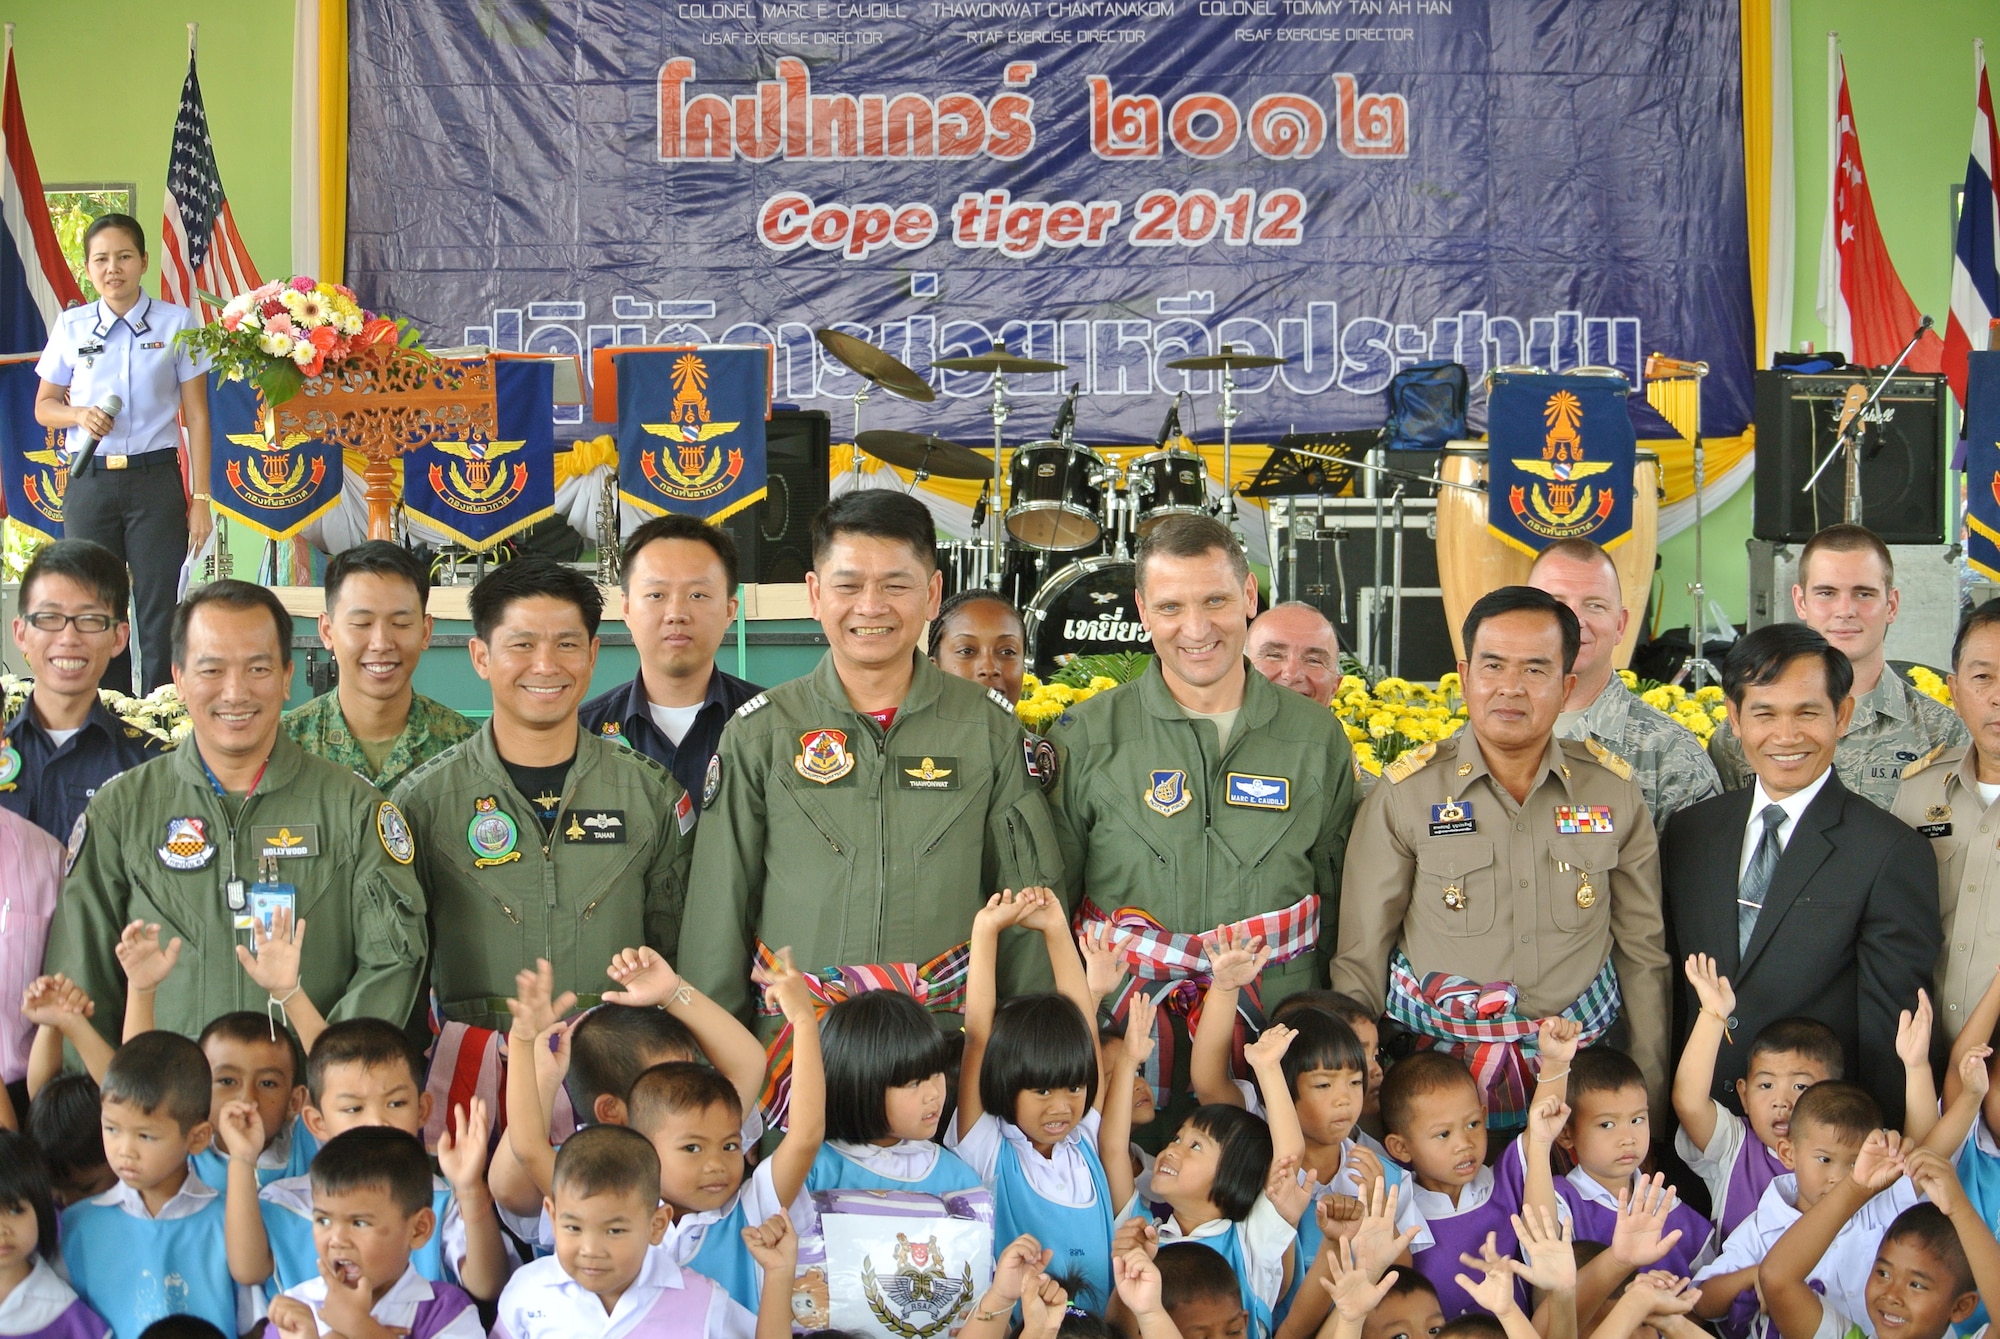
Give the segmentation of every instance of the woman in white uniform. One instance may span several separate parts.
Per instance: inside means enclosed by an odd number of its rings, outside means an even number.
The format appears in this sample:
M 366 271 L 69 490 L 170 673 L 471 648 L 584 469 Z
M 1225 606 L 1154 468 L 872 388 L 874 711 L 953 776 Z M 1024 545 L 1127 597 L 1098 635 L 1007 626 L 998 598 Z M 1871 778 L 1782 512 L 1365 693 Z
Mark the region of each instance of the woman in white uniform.
M 200 324 L 189 309 L 151 297 L 140 286 L 147 264 L 143 228 L 128 215 L 108 214 L 94 221 L 85 237 L 87 272 L 100 300 L 62 313 L 37 366 L 36 418 L 46 428 L 68 429 L 72 468 L 64 496 L 66 537 L 95 541 L 126 561 L 131 570 L 144 693 L 170 680 L 171 621 L 184 557 L 213 529 L 209 500 L 210 437 L 204 366 L 173 341 L 176 333 Z M 114 659 L 103 682 L 116 690 L 130 689 L 130 654 Z M 88 435 L 99 439 L 90 461 L 78 472 L 73 461 Z M 184 425 L 192 493 L 186 492 L 178 448 Z M 112 395 L 123 403 L 115 417 L 103 409 Z

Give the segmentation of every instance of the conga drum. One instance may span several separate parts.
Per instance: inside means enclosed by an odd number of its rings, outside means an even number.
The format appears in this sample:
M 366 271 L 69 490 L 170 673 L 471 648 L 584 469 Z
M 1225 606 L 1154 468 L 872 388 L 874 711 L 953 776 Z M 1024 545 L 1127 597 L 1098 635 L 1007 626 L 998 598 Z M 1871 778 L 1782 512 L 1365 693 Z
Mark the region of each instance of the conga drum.
M 1461 630 L 1466 613 L 1481 596 L 1502 586 L 1526 583 L 1533 558 L 1499 539 L 1487 527 L 1488 496 L 1458 488 L 1441 489 L 1437 510 L 1437 555 L 1444 610 L 1455 653 L 1464 659 Z M 1631 533 L 1610 552 L 1618 571 L 1623 605 L 1632 614 L 1614 656 L 1614 667 L 1627 668 L 1637 639 L 1652 579 L 1657 548 L 1660 468 L 1657 452 L 1641 447 L 1636 454 Z M 1456 442 L 1448 445 L 1440 462 L 1440 476 L 1448 483 L 1486 487 L 1488 449 L 1486 443 Z

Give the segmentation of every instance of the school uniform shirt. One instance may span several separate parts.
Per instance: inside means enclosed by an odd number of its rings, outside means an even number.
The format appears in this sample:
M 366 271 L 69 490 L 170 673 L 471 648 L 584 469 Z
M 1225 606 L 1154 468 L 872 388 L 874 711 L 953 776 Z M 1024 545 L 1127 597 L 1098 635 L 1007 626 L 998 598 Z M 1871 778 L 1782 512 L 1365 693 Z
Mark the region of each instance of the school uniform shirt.
M 1160 1246 L 1180 1241 L 1200 1242 L 1223 1254 L 1238 1275 L 1246 1307 L 1263 1328 L 1269 1328 L 1270 1314 L 1282 1291 L 1285 1260 L 1298 1235 L 1294 1226 L 1283 1217 L 1265 1194 L 1258 1194 L 1248 1215 L 1241 1222 L 1220 1217 L 1201 1224 L 1184 1232 L 1171 1212 L 1156 1221 Z M 1146 1213 L 1140 1197 L 1135 1194 L 1118 1216 L 1119 1221 Z
M 59 1219 L 64 1271 L 72 1288 L 109 1323 L 117 1339 L 137 1339 L 147 1326 L 171 1313 L 197 1314 L 231 1335 L 245 1333 L 264 1315 L 262 1289 L 237 1285 L 229 1273 L 224 1246 L 224 1198 L 190 1170 L 180 1190 L 154 1216 L 138 1191 L 121 1181 L 102 1194 L 67 1208 Z
M 287 1291 L 318 1276 L 317 1252 L 311 1236 L 312 1194 L 309 1174 L 272 1181 L 260 1190 L 260 1209 L 274 1262 L 274 1278 L 279 1288 Z M 433 1176 L 433 1209 L 438 1223 L 429 1239 L 411 1255 L 411 1267 L 433 1282 L 455 1282 L 468 1249 L 467 1234 L 455 1195 L 442 1177 Z
M 1900 1213 L 1920 1202 L 1921 1197 L 1906 1176 L 1867 1201 L 1843 1226 L 1808 1277 L 1821 1289 L 1829 1310 L 1837 1307 L 1870 1335 L 1874 1333 L 1866 1312 L 1865 1289 L 1882 1235 Z M 1797 1206 L 1797 1176 L 1788 1172 L 1772 1180 L 1754 1212 L 1727 1239 L 1715 1259 L 1693 1276 L 1696 1283 L 1761 1264 L 1779 1237 L 1802 1216 Z M 1768 1319 L 1756 1310 L 1753 1290 L 1741 1318 L 1733 1307 L 1729 1321 L 1742 1325 L 1754 1314 L 1749 1333 L 1759 1336 L 1769 1332 Z
M 831 1140 L 824 1142 L 807 1177 L 806 1190 L 857 1189 L 916 1191 L 940 1196 L 981 1186 L 980 1177 L 955 1154 L 930 1141 L 904 1140 L 889 1146 Z
M 756 1315 L 733 1300 L 719 1285 L 674 1263 L 663 1250 L 648 1250 L 639 1274 L 607 1315 L 599 1298 L 570 1279 L 554 1256 L 536 1260 L 515 1273 L 501 1295 L 491 1339 L 675 1339 L 755 1339 Z
M 1077 1304 L 1097 1314 L 1109 1304 L 1112 1287 L 1110 1256 L 1114 1208 L 1099 1151 L 1101 1112 L 1093 1109 L 1044 1157 L 1018 1126 L 987 1111 L 961 1137 L 955 1119 L 945 1142 L 979 1177 L 995 1196 L 995 1241 L 1006 1242 L 1028 1232 L 1054 1253 L 1050 1273 L 1082 1277 L 1088 1292 Z
M 1618 1198 L 1579 1166 L 1555 1182 L 1555 1191 L 1576 1224 L 1575 1238 L 1610 1244 L 1618 1216 Z M 1717 1249 L 1713 1223 L 1686 1204 L 1677 1201 L 1667 1219 L 1664 1232 L 1679 1230 L 1682 1234 L 1670 1252 L 1651 1268 L 1667 1270 L 1678 1277 L 1689 1276 L 1713 1259 Z
M 306 1175 L 320 1144 L 307 1128 L 302 1115 L 295 1117 L 259 1155 L 256 1172 L 259 1189 L 278 1180 Z M 206 1184 L 227 1188 L 228 1157 L 212 1141 L 210 1147 L 192 1157 L 193 1168 Z
M 741 1238 L 742 1231 L 790 1208 L 779 1200 L 774 1181 L 774 1164 L 768 1158 L 753 1168 L 728 1202 L 714 1210 L 677 1216 L 657 1249 L 665 1252 L 676 1263 L 716 1283 L 738 1304 L 755 1313 L 759 1302 L 764 1275 Z
M 1440 1300 L 1442 1314 L 1449 1320 L 1481 1309 L 1455 1281 L 1455 1275 L 1465 1271 L 1460 1253 L 1478 1255 L 1489 1232 L 1495 1235 L 1497 1251 L 1504 1257 L 1518 1257 L 1521 1249 L 1510 1218 L 1522 1210 L 1525 1191 L 1525 1157 L 1518 1139 L 1501 1153 L 1494 1166 L 1480 1168 L 1471 1182 L 1461 1189 L 1456 1205 L 1447 1193 L 1430 1191 L 1410 1176 L 1408 1194 L 1425 1221 L 1433 1243 L 1429 1249 L 1412 1249 L 1413 1263 L 1432 1285 Z M 1531 1310 L 1532 1302 L 1525 1282 L 1516 1279 L 1517 1298 L 1524 1310 Z M 1558 1218 L 1567 1222 L 1571 1213 L 1559 1194 L 1556 1199 Z
M 117 394 L 124 405 L 97 449 L 98 455 L 135 455 L 158 450 L 177 450 L 179 443 L 178 415 L 181 384 L 203 375 L 205 365 L 174 340 L 175 334 L 201 324 L 189 309 L 145 295 L 121 318 L 100 301 L 62 312 L 35 369 L 40 379 L 69 389 L 72 406 L 101 406 L 110 395 Z M 70 429 L 65 449 L 79 450 L 85 431 L 81 426 Z
M 0 1336 L 17 1339 L 106 1339 L 112 1332 L 104 1320 L 78 1297 L 47 1259 L 37 1256 L 30 1274 L 0 1301 Z
M 65 851 L 61 843 L 23 816 L 0 807 L 0 869 L 9 872 L 6 881 L 0 881 L 0 1082 L 10 1083 L 24 1078 L 36 1027 L 21 1016 L 21 1002 L 27 986 L 41 974 L 49 922 L 53 915 L 62 878 Z
M 1719 1101 L 1712 1100 L 1714 1129 L 1706 1149 L 1696 1149 L 1683 1126 L 1675 1131 L 1675 1151 L 1707 1187 L 1721 1237 L 1725 1240 L 1755 1210 L 1771 1180 L 1788 1172 L 1773 1150 L 1754 1137 L 1747 1119 L 1730 1111 Z
M 383 1326 L 405 1331 L 409 1339 L 486 1339 L 476 1305 L 466 1293 L 451 1284 L 430 1282 L 411 1265 L 371 1309 L 370 1316 Z M 305 1303 L 312 1310 L 320 1335 L 333 1333 L 323 1314 L 329 1287 L 323 1278 L 315 1277 L 285 1291 L 284 1295 Z M 267 1322 L 263 1339 L 280 1339 L 280 1332 Z

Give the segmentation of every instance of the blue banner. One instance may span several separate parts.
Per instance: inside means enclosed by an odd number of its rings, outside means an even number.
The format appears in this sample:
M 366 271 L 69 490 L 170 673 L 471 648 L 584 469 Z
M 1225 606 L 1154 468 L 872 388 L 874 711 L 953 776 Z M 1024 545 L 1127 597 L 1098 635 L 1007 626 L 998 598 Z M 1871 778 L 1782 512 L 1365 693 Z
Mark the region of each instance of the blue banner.
M 982 352 L 995 341 L 1068 370 L 1009 379 L 1013 435 L 1046 437 L 1062 395 L 1081 384 L 1077 434 L 1089 442 L 1151 441 L 1174 392 L 1193 393 L 1199 439 L 1217 439 L 1217 375 L 1168 366 L 1227 344 L 1288 358 L 1283 368 L 1239 371 L 1237 441 L 1382 425 L 1396 370 L 1440 358 L 1469 368 L 1474 428 L 1485 425 L 1484 374 L 1503 365 L 1619 367 L 1636 387 L 1648 351 L 1710 362 L 1702 420 L 1712 436 L 1735 435 L 1750 419 L 1752 349 L 1736 0 L 754 0 L 434 0 L 352 0 L 348 275 L 369 305 L 410 315 L 436 339 L 578 355 L 605 344 L 771 344 L 777 401 L 837 411 L 863 384 L 814 341 L 825 326 L 877 343 L 937 388 L 935 405 L 874 394 L 863 425 L 988 440 L 990 375 L 938 372 L 933 360 Z M 1672 435 L 1642 404 L 1645 435 Z
M 553 365 L 544 361 L 494 361 L 497 434 L 490 439 L 474 432 L 459 440 L 442 439 L 403 452 L 405 506 L 431 526 L 469 549 L 484 550 L 554 513 L 554 438 L 552 408 Z
M 766 491 L 766 420 L 769 403 L 770 356 L 768 348 L 708 347 L 616 354 L 620 497 L 654 515 L 675 511 L 716 522 L 764 498 Z
M 1968 379 L 1965 418 L 1965 494 L 1968 510 L 1967 560 L 1970 566 L 1990 581 L 2000 582 L 2000 351 L 1976 351 L 1968 354 Z
M 244 381 L 226 381 L 212 371 L 207 378 L 211 427 L 211 508 L 274 540 L 288 540 L 339 503 L 345 477 L 341 450 L 297 432 L 266 437 L 263 430 L 264 404 L 254 386 Z
M 68 480 L 68 456 L 63 446 L 64 431 L 44 429 L 35 419 L 34 404 L 40 385 L 33 358 L 0 365 L 0 471 L 4 471 L 4 498 L 6 515 L 18 525 L 46 539 L 60 539 L 63 534 L 63 494 Z
M 1632 528 L 1636 435 L 1627 403 L 1629 386 L 1621 379 L 1603 376 L 1553 376 L 1500 373 L 1494 377 L 1491 396 L 1487 486 L 1490 530 L 1506 543 L 1533 555 L 1558 539 L 1583 538 L 1612 549 L 1629 537 Z

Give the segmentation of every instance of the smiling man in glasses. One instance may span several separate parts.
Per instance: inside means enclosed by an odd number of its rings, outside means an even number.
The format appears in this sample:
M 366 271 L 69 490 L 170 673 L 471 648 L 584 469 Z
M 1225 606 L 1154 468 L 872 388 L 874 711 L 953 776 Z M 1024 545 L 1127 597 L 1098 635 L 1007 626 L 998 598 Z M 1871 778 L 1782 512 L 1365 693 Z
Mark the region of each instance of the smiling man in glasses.
M 130 583 L 125 564 L 107 549 L 87 540 L 52 542 L 37 553 L 24 573 L 12 634 L 35 682 L 30 696 L 0 730 L 0 805 L 19 813 L 60 840 L 66 840 L 92 794 L 110 778 L 167 749 L 154 735 L 117 719 L 101 702 L 98 685 L 110 661 L 127 647 L 131 629 L 124 616 Z

